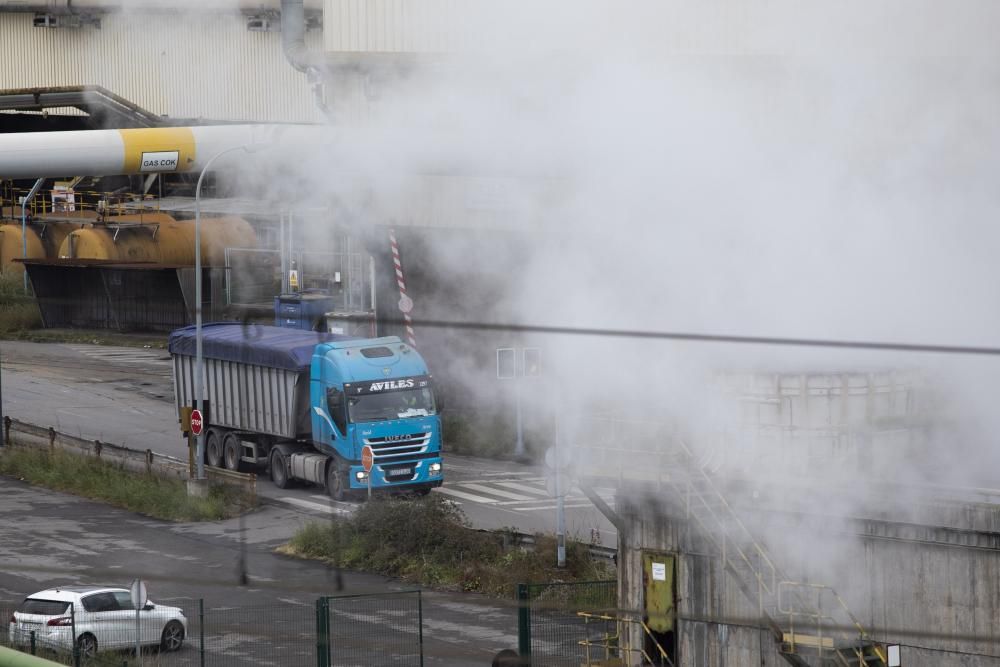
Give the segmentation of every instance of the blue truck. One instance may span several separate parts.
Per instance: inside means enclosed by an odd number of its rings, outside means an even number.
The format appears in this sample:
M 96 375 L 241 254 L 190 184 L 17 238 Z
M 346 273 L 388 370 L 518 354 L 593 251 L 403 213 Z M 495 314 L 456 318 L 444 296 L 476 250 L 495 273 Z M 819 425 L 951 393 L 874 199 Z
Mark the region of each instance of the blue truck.
M 277 327 L 214 322 L 202 326 L 203 355 L 205 372 L 205 457 L 208 465 L 237 470 L 249 465 L 266 467 L 274 483 L 282 489 L 298 480 L 325 486 L 330 496 L 338 501 L 367 488 L 424 494 L 442 484 L 441 427 L 429 372 L 419 352 L 396 337 L 360 338 Z M 193 406 L 195 397 L 196 329 L 191 326 L 171 332 L 168 345 L 172 359 L 176 406 Z M 362 451 L 368 445 L 374 455 L 369 480 L 362 464 Z

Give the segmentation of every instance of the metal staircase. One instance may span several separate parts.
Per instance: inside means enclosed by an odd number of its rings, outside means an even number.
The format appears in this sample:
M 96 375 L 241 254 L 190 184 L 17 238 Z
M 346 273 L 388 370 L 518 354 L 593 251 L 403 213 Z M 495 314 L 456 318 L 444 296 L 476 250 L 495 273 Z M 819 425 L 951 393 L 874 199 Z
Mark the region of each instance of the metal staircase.
M 704 539 L 721 558 L 724 567 L 749 601 L 757 606 L 759 616 L 769 630 L 784 660 L 795 667 L 888 667 L 887 649 L 884 644 L 874 641 L 840 596 L 831 587 L 792 581 L 782 573 L 764 544 L 752 532 L 738 515 L 713 477 L 713 469 L 722 464 L 723 450 L 717 449 L 705 456 L 697 455 L 679 434 L 654 420 L 591 417 L 575 420 L 578 430 L 571 438 L 578 447 L 578 467 L 584 476 L 599 480 L 612 479 L 621 487 L 628 483 L 655 484 L 668 493 L 688 521 L 688 526 Z M 613 523 L 614 511 L 584 482 L 580 488 Z M 648 442 L 663 443 L 660 447 L 649 449 Z
M 682 439 L 676 437 L 679 459 L 687 463 L 661 475 L 661 480 L 682 502 L 687 520 L 720 554 L 725 567 L 747 598 L 758 605 L 758 612 L 770 628 L 784 659 L 794 667 L 851 667 L 869 665 L 887 667 L 886 649 L 871 638 L 840 596 L 829 586 L 789 581 L 778 568 L 764 546 L 745 525 L 711 477 Z

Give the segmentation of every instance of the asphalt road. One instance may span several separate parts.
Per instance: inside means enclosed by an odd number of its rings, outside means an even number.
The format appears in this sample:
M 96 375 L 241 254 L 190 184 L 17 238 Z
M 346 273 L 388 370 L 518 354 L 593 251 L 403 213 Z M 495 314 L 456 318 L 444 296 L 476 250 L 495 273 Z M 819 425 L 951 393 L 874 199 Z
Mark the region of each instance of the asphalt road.
M 78 344 L 35 343 L 0 341 L 0 376 L 3 414 L 75 435 L 187 459 L 187 448 L 179 433 L 174 407 L 170 359 L 165 350 Z M 545 491 L 548 472 L 544 467 L 461 456 L 445 453 L 445 486 L 437 490 L 462 508 L 474 526 L 482 528 L 512 527 L 527 533 L 556 532 L 555 500 Z M 565 499 L 567 533 L 571 539 L 613 546 L 618 538 L 613 527 L 575 487 Z M 319 516 L 351 513 L 358 503 L 331 503 L 321 487 L 303 487 L 281 490 L 262 479 L 257 492 L 264 499 Z M 614 489 L 599 489 L 600 494 L 613 506 Z
M 316 665 L 316 600 L 320 595 L 382 595 L 334 601 L 331 605 L 332 636 L 351 637 L 351 644 L 341 640 L 335 648 L 338 665 L 417 664 L 399 658 L 416 654 L 418 617 L 414 599 L 391 594 L 413 588 L 378 576 L 343 572 L 343 588 L 338 591 L 333 570 L 323 564 L 296 560 L 273 553 L 310 515 L 272 504 L 240 520 L 200 524 L 164 522 L 0 477 L 0 538 L 0 611 L 5 621 L 24 596 L 54 586 L 78 583 L 128 586 L 135 577 L 143 577 L 153 602 L 184 608 L 189 624 L 189 637 L 179 654 L 150 657 L 149 664 L 198 665 L 200 625 L 197 600 L 204 600 L 205 665 Z M 511 605 L 477 595 L 422 592 L 425 665 L 455 666 L 488 665 L 499 649 L 517 647 L 516 611 Z M 240 549 L 245 549 L 249 584 L 240 586 Z M 374 650 L 396 659 L 373 659 Z

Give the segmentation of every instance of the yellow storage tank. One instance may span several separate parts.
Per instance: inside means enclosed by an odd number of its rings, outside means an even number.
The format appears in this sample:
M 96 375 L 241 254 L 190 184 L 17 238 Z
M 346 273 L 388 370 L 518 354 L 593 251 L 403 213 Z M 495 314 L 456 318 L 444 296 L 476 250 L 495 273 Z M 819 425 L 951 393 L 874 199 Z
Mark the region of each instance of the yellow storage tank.
M 118 252 L 111 235 L 103 228 L 86 227 L 71 232 L 61 243 L 58 254 L 58 259 L 101 259 L 106 260 L 117 259 Z
M 22 257 L 24 248 L 22 238 L 26 238 L 27 258 L 34 259 L 44 258 L 44 249 L 36 231 L 30 226 L 26 228 L 24 237 L 22 235 L 20 224 L 0 224 L 0 273 L 7 274 L 21 274 L 25 271 L 23 265 L 12 260 Z
M 146 213 L 141 215 L 129 215 L 110 218 L 104 223 L 73 231 L 66 235 L 59 248 L 58 257 L 63 258 L 110 260 L 124 262 L 153 262 L 170 265 L 194 265 L 194 252 L 195 226 L 193 221 L 177 221 L 165 213 Z M 202 261 L 207 266 L 223 266 L 225 247 L 256 247 L 256 235 L 249 223 L 240 217 L 202 218 Z M 116 223 L 142 223 L 138 226 L 117 228 L 117 238 L 115 237 Z
M 59 250 L 67 235 L 73 231 L 81 228 L 83 223 L 55 222 L 49 222 L 45 221 L 43 230 L 40 225 L 36 227 L 43 245 L 44 251 L 44 257 L 47 259 L 57 259 L 59 256 Z
M 216 218 L 202 218 L 202 262 L 207 266 L 225 266 L 225 247 L 257 248 L 257 237 L 251 225 L 244 219 L 237 217 L 220 217 Z M 191 249 L 190 259 L 189 263 L 193 263 L 193 252 L 195 232 L 195 224 L 193 220 L 178 221 L 170 232 L 181 247 Z
M 150 229 L 120 229 L 115 239 L 115 230 L 99 225 L 76 230 L 68 234 L 59 248 L 59 258 L 107 260 L 122 262 L 159 262 L 159 254 Z

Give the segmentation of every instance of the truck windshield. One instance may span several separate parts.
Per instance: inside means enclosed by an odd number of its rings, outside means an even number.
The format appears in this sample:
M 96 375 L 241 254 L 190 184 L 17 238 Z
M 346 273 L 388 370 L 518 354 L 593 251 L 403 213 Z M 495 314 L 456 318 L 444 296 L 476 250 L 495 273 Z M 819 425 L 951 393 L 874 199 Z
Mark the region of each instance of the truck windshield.
M 349 398 L 349 416 L 351 422 L 360 422 L 383 421 L 433 415 L 437 413 L 431 388 L 423 388 L 374 394 L 355 396 Z

